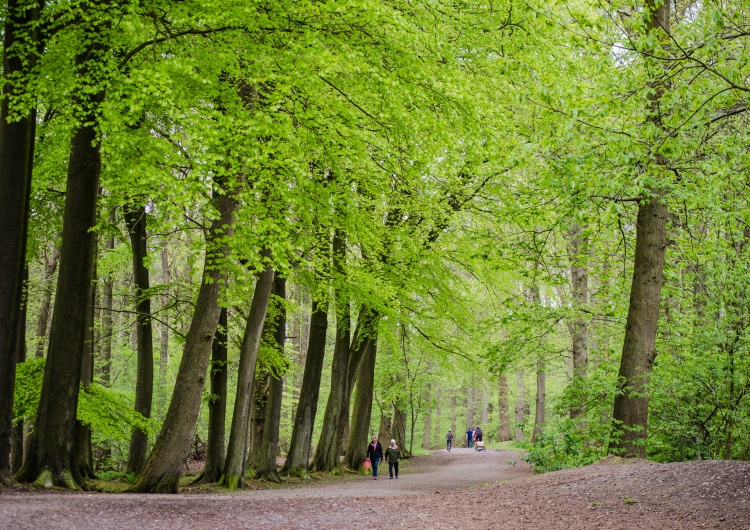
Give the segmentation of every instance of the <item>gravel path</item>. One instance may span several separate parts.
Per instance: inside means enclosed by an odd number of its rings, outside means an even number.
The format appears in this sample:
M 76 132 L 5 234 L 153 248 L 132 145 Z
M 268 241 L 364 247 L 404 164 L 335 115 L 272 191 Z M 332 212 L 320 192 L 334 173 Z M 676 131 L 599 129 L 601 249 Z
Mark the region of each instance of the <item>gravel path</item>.
M 54 492 L 5 492 L 0 495 L 0 528 L 5 529 L 115 529 L 216 528 L 222 526 L 233 528 L 331 528 L 350 528 L 361 524 L 368 526 L 377 519 L 390 498 L 450 492 L 531 475 L 530 470 L 517 453 L 502 451 L 476 452 L 472 449 L 455 448 L 450 452 L 437 450 L 430 456 L 402 460 L 399 479 L 388 479 L 388 465 L 379 467 L 379 480 L 374 480 L 368 475 L 348 475 L 336 482 L 319 484 L 312 483 L 281 489 L 247 491 L 232 493 L 192 493 L 181 495 L 144 495 Z

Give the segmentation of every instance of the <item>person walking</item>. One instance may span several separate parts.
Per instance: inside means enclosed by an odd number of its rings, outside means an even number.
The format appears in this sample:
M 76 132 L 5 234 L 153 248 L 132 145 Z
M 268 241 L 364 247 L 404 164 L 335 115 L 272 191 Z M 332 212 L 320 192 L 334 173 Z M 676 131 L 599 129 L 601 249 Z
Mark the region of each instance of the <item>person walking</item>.
M 388 447 L 385 453 L 385 461 L 388 463 L 390 479 L 394 479 L 394 469 L 395 471 L 395 478 L 398 479 L 399 467 L 398 463 L 399 463 L 401 454 L 400 450 L 396 443 L 395 439 L 391 439 Z
M 474 432 L 474 440 L 475 442 L 482 441 L 483 437 L 482 429 L 478 426 L 477 426 Z
M 453 433 L 449 430 L 445 438 L 446 438 L 447 450 L 450 451 L 453 443 L 454 437 Z
M 378 440 L 377 436 L 372 436 L 372 442 L 368 445 L 366 453 L 366 457 L 370 459 L 373 479 L 377 480 L 378 470 L 378 465 L 380 461 L 383 457 L 383 451 L 382 446 Z
M 471 448 L 472 446 L 473 448 L 473 427 L 469 427 L 466 432 L 467 447 Z

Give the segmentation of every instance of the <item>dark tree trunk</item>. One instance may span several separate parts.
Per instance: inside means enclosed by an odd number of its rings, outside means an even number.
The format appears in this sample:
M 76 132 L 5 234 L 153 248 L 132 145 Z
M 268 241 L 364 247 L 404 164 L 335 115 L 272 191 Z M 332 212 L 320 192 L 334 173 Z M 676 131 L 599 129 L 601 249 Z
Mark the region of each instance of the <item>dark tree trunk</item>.
M 292 476 L 309 477 L 308 466 L 310 456 L 310 449 L 317 407 L 325 350 L 328 319 L 326 304 L 313 301 L 307 354 L 299 402 L 297 407 L 289 451 L 281 473 Z
M 422 449 L 429 450 L 431 447 L 431 417 L 432 413 L 430 385 L 428 383 L 424 394 L 425 408 L 424 431 L 422 443 Z
M 218 484 L 231 489 L 240 488 L 244 485 L 244 474 L 249 420 L 251 414 L 250 409 L 253 402 L 253 388 L 258 354 L 264 323 L 273 286 L 274 270 L 267 261 L 271 252 L 265 249 L 262 253 L 265 262 L 265 269 L 258 276 L 250 310 L 248 317 L 240 350 L 237 391 L 234 407 L 226 458 L 222 475 Z
M 212 347 L 212 355 L 210 368 L 211 394 L 208 404 L 209 415 L 208 422 L 208 431 L 205 463 L 203 471 L 193 484 L 204 483 L 216 483 L 221 477 L 224 462 L 226 457 L 225 434 L 227 387 L 227 362 L 228 358 L 227 337 L 227 309 L 222 307 L 216 334 Z
M 366 341 L 366 348 L 358 372 L 355 392 L 350 434 L 346 454 L 346 465 L 353 470 L 359 470 L 365 459 L 366 446 L 370 438 L 370 424 L 374 391 L 374 377 L 376 356 L 377 330 L 373 328 L 370 340 Z
M 233 232 L 234 216 L 237 205 L 232 191 L 225 189 L 223 193 L 215 193 L 214 200 L 220 217 L 211 222 L 206 238 L 206 258 L 201 285 L 195 310 L 186 338 L 183 355 L 178 372 L 172 397 L 161 431 L 137 481 L 128 491 L 176 493 L 182 467 L 191 445 L 199 412 L 211 348 L 220 316 L 219 298 L 222 287 L 226 284 L 223 262 L 229 251 L 228 242 Z
M 0 100 L 0 242 L 0 323 L 0 429 L 0 484 L 10 483 L 10 447 L 12 427 L 12 408 L 14 394 L 17 334 L 23 291 L 22 277 L 25 264 L 35 129 L 35 111 L 27 110 L 21 119 L 10 122 L 9 97 L 26 89 L 26 86 L 15 86 L 8 80 L 15 74 L 23 74 L 35 65 L 34 50 L 26 50 L 23 43 L 32 44 L 40 39 L 31 27 L 43 6 L 42 2 L 25 2 L 18 0 L 8 0 L 3 29 L 3 71 L 5 82 L 2 88 L 3 96 Z M 16 52 L 10 51 L 17 47 Z
M 507 374 L 505 371 L 498 375 L 498 441 L 507 441 L 511 440 L 510 418 L 509 397 L 509 388 Z
M 77 489 L 83 485 L 83 477 L 78 476 L 72 462 L 79 385 L 88 324 L 87 311 L 91 301 L 94 259 L 93 229 L 96 219 L 101 163 L 100 142 L 96 130 L 99 108 L 104 98 L 104 91 L 100 90 L 77 96 L 74 103 L 85 112 L 80 125 L 73 133 L 68 169 L 59 273 L 41 396 L 27 455 L 22 468 L 16 476 L 20 482 Z M 76 65 L 83 78 L 88 77 L 87 71 L 94 62 L 101 61 L 108 49 L 95 38 L 86 51 L 77 56 Z M 106 24 L 106 21 L 96 21 L 91 24 Z
M 96 478 L 93 463 L 93 456 L 90 427 L 77 420 L 75 431 L 75 438 L 73 449 L 72 465 L 74 470 L 74 476 L 80 476 L 83 480 Z M 93 379 L 94 351 L 94 314 L 93 301 L 95 297 L 96 283 L 92 282 L 90 289 L 90 298 L 86 313 L 86 337 L 82 359 L 81 374 L 81 386 L 84 392 L 89 392 Z M 96 269 L 97 239 L 96 234 L 92 239 L 94 262 L 92 277 L 96 278 Z
M 347 371 L 347 383 L 341 403 L 339 446 L 343 452 L 349 437 L 349 426 L 351 398 L 359 368 L 364 357 L 376 332 L 379 321 L 379 314 L 364 304 L 360 310 L 350 349 L 349 365 Z
M 649 386 L 650 375 L 656 355 L 655 344 L 658 325 L 661 289 L 664 282 L 664 265 L 667 242 L 666 231 L 668 212 L 664 199 L 664 191 L 657 189 L 650 189 L 648 198 L 639 204 L 637 219 L 635 257 L 629 307 L 613 412 L 613 434 L 609 450 L 645 458 L 648 416 Z M 646 4 L 646 31 L 656 37 L 654 43 L 664 42 L 670 30 L 669 3 L 658 6 L 650 0 Z M 665 86 L 659 82 L 654 84 L 654 91 L 650 94 L 647 121 L 652 125 L 663 130 L 664 126 L 661 122 L 659 101 L 666 91 Z M 667 159 L 657 152 L 654 157 L 657 171 L 666 171 Z
M 37 340 L 36 351 L 36 357 L 43 357 L 51 311 L 52 295 L 53 295 L 55 280 L 54 276 L 58 265 L 60 253 L 60 248 L 56 241 L 53 244 L 53 251 L 51 256 L 45 254 L 45 266 L 43 296 L 40 307 L 36 333 Z
M 250 426 L 247 438 L 247 444 L 246 469 L 256 469 L 262 456 L 262 443 L 268 397 L 270 387 L 271 371 L 264 371 L 256 376 L 254 387 L 253 404 L 251 408 Z M 265 324 L 264 326 L 264 335 L 265 333 Z
M 151 317 L 151 304 L 149 292 L 150 285 L 149 272 L 146 262 L 147 258 L 147 222 L 145 206 L 134 208 L 126 205 L 125 220 L 130 235 L 133 263 L 136 304 L 137 368 L 135 411 L 150 419 L 153 394 L 153 347 Z M 126 469 L 128 473 L 138 474 L 145 463 L 148 449 L 148 434 L 135 427 L 131 433 L 129 453 Z
M 276 465 L 276 458 L 279 453 L 279 437 L 281 414 L 281 407 L 283 396 L 283 376 L 281 370 L 277 373 L 271 373 L 263 432 L 263 438 L 261 442 L 261 453 L 256 470 L 255 479 L 279 481 Z M 273 299 L 274 308 L 273 315 L 275 322 L 269 324 L 269 328 L 273 328 L 275 344 L 283 357 L 286 338 L 286 313 L 284 304 L 286 280 L 277 275 L 274 282 Z
M 25 265 L 22 278 L 24 284 L 23 295 L 23 301 L 17 325 L 18 327 L 16 334 L 16 364 L 23 363 L 26 359 L 26 324 L 28 301 L 27 289 L 28 279 L 28 266 Z M 22 465 L 23 461 L 25 427 L 26 421 L 23 419 L 14 424 L 12 429 L 10 470 L 12 474 L 18 471 Z
M 341 461 L 340 457 L 342 450 L 341 430 L 343 426 L 342 419 L 344 400 L 347 396 L 348 374 L 351 355 L 350 343 L 351 337 L 351 331 L 350 301 L 346 292 L 344 264 L 346 257 L 345 241 L 341 232 L 336 230 L 333 240 L 333 248 L 334 266 L 339 282 L 336 289 L 337 299 L 335 304 L 337 321 L 336 326 L 336 334 L 332 366 L 330 392 L 325 411 L 322 429 L 312 464 L 313 469 L 332 472 L 339 474 L 341 469 Z
M 660 294 L 664 279 L 663 273 L 665 260 L 667 209 L 660 196 L 655 196 L 639 207 L 636 232 L 635 266 L 633 276 L 627 322 L 613 412 L 614 430 L 621 433 L 610 444 L 610 450 L 645 458 L 649 396 L 648 391 L 649 378 L 656 355 L 655 344 L 659 314 Z

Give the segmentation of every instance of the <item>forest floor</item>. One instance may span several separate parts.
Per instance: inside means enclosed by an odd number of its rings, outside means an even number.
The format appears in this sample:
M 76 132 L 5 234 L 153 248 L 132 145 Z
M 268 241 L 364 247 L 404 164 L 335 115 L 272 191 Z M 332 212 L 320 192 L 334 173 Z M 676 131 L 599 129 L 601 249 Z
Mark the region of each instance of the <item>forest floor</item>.
M 750 462 L 709 461 L 666 464 L 610 458 L 596 465 L 535 476 L 517 452 L 492 450 L 478 453 L 471 449 L 455 448 L 452 452 L 440 451 L 402 461 L 399 479 L 389 479 L 387 466 L 381 466 L 379 480 L 360 474 L 348 474 L 340 478 L 308 481 L 268 489 L 226 493 L 187 488 L 181 495 L 147 495 L 0 490 L 0 528 L 93 529 L 277 528 L 281 529 L 354 528 L 393 528 L 442 529 L 464 527 L 474 529 L 678 529 L 701 528 L 750 529 Z

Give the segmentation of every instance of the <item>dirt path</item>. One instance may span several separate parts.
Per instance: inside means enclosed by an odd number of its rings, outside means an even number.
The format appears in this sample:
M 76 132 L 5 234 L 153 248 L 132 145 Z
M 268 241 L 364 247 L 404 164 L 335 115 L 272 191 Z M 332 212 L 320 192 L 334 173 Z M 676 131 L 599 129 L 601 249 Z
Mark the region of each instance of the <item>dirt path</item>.
M 478 453 L 471 449 L 455 448 L 452 452 L 436 451 L 430 456 L 402 461 L 399 479 L 388 479 L 388 465 L 380 467 L 378 481 L 367 475 L 349 475 L 336 482 L 320 484 L 312 483 L 289 488 L 220 494 L 148 495 L 98 494 L 79 494 L 48 492 L 0 493 L 0 528 L 118 529 L 207 528 L 255 528 L 263 526 L 271 528 L 349 528 L 360 524 L 369 525 L 370 515 L 377 515 L 395 498 L 449 492 L 531 475 L 530 470 L 517 453 L 505 451 L 488 451 Z
M 478 453 L 465 449 L 455 449 L 449 455 L 444 451 L 405 462 L 399 480 L 389 480 L 386 466 L 377 482 L 363 475 L 351 475 L 336 481 L 275 490 L 247 491 L 232 494 L 132 495 L 0 491 L 0 529 L 157 529 L 270 528 L 274 529 L 363 528 L 453 529 L 457 528 L 514 530 L 559 529 L 685 529 L 710 528 L 750 530 L 750 462 L 705 461 L 668 464 L 612 459 L 591 466 L 534 476 L 514 452 L 496 451 Z

